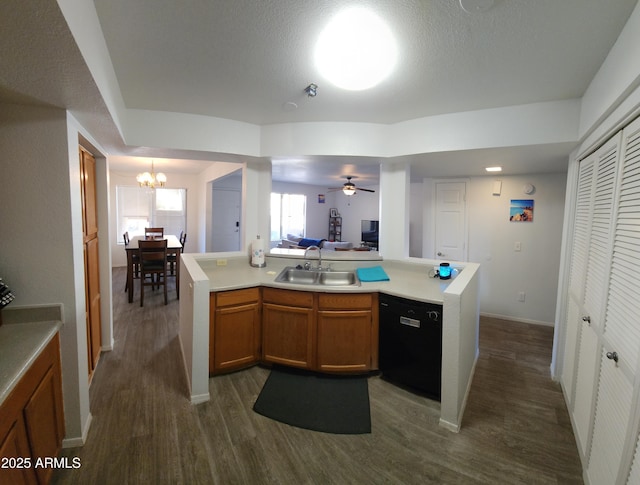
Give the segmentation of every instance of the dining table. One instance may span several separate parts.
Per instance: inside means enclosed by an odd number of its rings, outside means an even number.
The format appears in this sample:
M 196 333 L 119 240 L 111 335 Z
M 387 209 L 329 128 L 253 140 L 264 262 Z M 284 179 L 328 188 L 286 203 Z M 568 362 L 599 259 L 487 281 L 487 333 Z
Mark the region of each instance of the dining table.
M 141 240 L 154 240 L 163 239 L 167 240 L 167 253 L 170 254 L 174 253 L 179 254 L 182 252 L 182 245 L 178 237 L 174 235 L 165 235 L 161 237 L 147 237 L 143 235 L 132 237 L 127 245 L 125 243 L 125 247 L 127 258 L 127 277 L 128 299 L 129 303 L 133 302 L 134 259 L 134 254 L 138 254 L 139 247 L 138 242 Z M 179 267 L 180 269 L 179 258 L 175 265 L 176 290 L 179 299 Z

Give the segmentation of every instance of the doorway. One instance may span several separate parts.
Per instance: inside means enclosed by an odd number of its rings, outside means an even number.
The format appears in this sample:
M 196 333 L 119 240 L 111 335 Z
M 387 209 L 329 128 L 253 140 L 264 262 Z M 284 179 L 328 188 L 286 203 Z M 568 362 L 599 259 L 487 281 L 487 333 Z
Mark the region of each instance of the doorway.
M 435 213 L 434 222 L 434 259 L 452 261 L 467 261 L 467 246 L 466 185 L 466 181 L 440 181 L 435 183 L 434 196 L 435 200 L 434 209 Z
M 208 252 L 217 252 L 240 251 L 241 247 L 240 235 L 242 206 L 242 169 L 211 182 L 211 221 L 210 221 L 206 247 Z

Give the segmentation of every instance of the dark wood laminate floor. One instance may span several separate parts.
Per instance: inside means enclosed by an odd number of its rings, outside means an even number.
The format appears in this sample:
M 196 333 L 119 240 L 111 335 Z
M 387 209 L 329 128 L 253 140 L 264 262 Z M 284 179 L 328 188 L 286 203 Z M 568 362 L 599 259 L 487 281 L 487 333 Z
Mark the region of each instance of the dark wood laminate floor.
M 366 435 L 333 435 L 303 430 L 276 422 L 251 411 L 270 370 L 258 367 L 210 379 L 211 401 L 197 406 L 189 404 L 177 334 L 178 304 L 172 291 L 168 307 L 162 304 L 162 291 L 145 300 L 145 308 L 126 302 L 123 269 L 114 269 L 114 351 L 103 353 L 90 390 L 93 420 L 85 447 L 63 450 L 64 457 L 80 457 L 82 468 L 55 471 L 53 484 L 139 484 L 143 483 L 210 484 L 569 484 L 583 483 L 578 453 L 559 385 L 549 380 L 552 328 L 481 318 L 480 356 L 460 434 L 452 433 L 438 426 L 439 404 L 395 386 L 374 375 L 369 381 L 373 433 Z

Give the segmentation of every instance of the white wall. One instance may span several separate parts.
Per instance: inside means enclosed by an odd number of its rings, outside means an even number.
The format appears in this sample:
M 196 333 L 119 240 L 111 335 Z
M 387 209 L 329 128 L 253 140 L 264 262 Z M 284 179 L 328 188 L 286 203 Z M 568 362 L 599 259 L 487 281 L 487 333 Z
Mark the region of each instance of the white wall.
M 337 191 L 333 193 L 334 199 L 334 203 L 333 207 L 337 208 L 339 213 L 342 217 L 342 241 L 352 242 L 357 247 L 361 241 L 361 220 L 380 220 L 379 206 L 380 196 L 380 187 L 377 185 L 361 185 L 361 187 L 371 189 L 377 191 L 373 193 L 358 191 L 353 196 L 347 196 L 341 191 Z M 328 217 L 327 219 L 327 231 L 328 229 Z
M 188 237 L 187 244 L 189 251 L 198 252 L 206 252 L 206 239 L 207 229 L 210 225 L 213 217 L 212 206 L 212 195 L 210 182 L 216 180 L 232 173 L 239 169 L 243 169 L 243 179 L 245 178 L 244 164 L 221 162 L 217 162 L 194 177 L 197 182 L 195 188 L 196 199 L 195 197 L 196 204 L 192 206 L 195 210 L 196 217 L 194 230 L 189 229 L 192 235 Z M 242 220 L 245 220 L 246 210 L 246 190 L 243 190 L 242 213 Z M 242 248 L 244 246 L 245 234 L 242 229 L 246 229 L 246 227 L 241 229 L 240 239 Z M 246 187 L 246 181 L 243 180 L 243 186 Z M 190 240 L 193 244 L 188 244 Z
M 171 173 L 167 173 L 167 188 L 183 188 L 187 190 L 187 224 L 184 230 L 187 234 L 187 241 L 185 247 L 185 252 L 189 252 L 197 246 L 198 236 L 201 229 L 198 202 L 200 186 L 198 179 L 198 175 L 191 175 Z M 117 214 L 116 207 L 117 202 L 116 197 L 116 186 L 136 186 L 135 173 L 125 173 L 110 171 L 110 225 L 114 228 L 113 232 L 110 236 L 110 244 L 113 267 L 122 267 L 126 266 L 126 255 L 123 244 L 117 242 L 122 240 L 122 234 L 118 234 Z
M 66 429 L 65 442 L 79 445 L 90 418 L 88 396 L 84 283 L 82 255 L 82 234 L 79 161 L 78 156 L 78 132 L 72 133 L 68 128 L 67 114 L 64 110 L 32 106 L 2 105 L 0 109 L 0 205 L 4 208 L 0 212 L 0 274 L 16 295 L 15 305 L 28 305 L 62 303 L 65 321 L 60 331 L 63 391 Z
M 555 319 L 558 265 L 560 261 L 560 256 L 566 183 L 566 174 L 540 174 L 525 176 L 476 177 L 467 179 L 467 205 L 469 225 L 468 249 L 469 261 L 481 264 L 480 275 L 480 310 L 482 314 L 507 318 L 518 321 L 552 325 Z M 426 179 L 423 188 L 425 203 L 423 217 L 424 250 L 422 257 L 433 258 L 433 241 L 429 222 L 432 215 L 432 180 Z M 532 223 L 517 223 L 509 221 L 509 208 L 511 199 L 534 199 L 534 219 Z M 502 180 L 502 191 L 500 197 L 492 194 L 494 180 Z M 536 192 L 529 196 L 523 193 L 524 183 L 532 183 L 536 188 Z M 517 302 L 518 294 L 525 291 L 525 302 Z M 517 252 L 513 249 L 516 242 L 521 242 L 521 251 Z
M 410 183 L 410 213 L 409 222 L 410 226 L 409 233 L 409 257 L 422 257 L 423 239 L 423 212 L 425 197 L 424 183 Z

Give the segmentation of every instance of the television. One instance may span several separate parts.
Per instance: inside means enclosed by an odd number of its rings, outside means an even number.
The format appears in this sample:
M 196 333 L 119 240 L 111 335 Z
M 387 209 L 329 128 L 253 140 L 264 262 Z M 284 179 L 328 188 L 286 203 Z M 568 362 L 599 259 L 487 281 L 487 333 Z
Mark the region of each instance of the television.
M 361 220 L 361 241 L 370 245 L 374 245 L 377 247 L 378 243 L 379 233 L 379 221 L 375 220 Z

